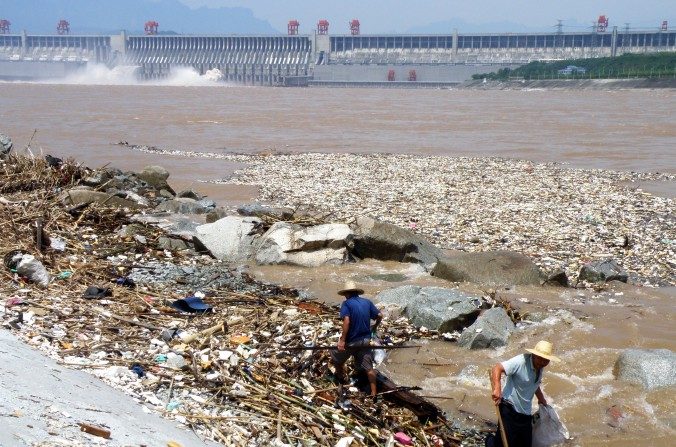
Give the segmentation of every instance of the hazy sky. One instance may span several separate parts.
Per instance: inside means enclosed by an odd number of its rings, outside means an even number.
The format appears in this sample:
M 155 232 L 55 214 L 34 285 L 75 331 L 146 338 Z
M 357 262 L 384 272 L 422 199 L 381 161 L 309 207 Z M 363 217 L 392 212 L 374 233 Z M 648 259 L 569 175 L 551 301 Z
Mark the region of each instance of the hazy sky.
M 403 32 L 413 27 L 458 19 L 475 24 L 510 22 L 536 27 L 554 26 L 559 18 L 572 25 L 589 25 L 602 14 L 609 17 L 611 27 L 615 25 L 622 29 L 628 21 L 632 28 L 656 28 L 664 20 L 669 20 L 671 29 L 676 25 L 676 0 L 435 0 L 220 0 L 179 0 L 190 6 L 230 7 L 239 6 L 251 9 L 258 18 L 264 19 L 283 32 L 289 19 L 294 18 L 301 22 L 301 33 L 310 32 L 319 18 L 326 18 L 331 24 L 331 31 L 337 33 L 347 33 L 347 23 L 353 18 L 358 18 L 362 26 L 362 33 Z

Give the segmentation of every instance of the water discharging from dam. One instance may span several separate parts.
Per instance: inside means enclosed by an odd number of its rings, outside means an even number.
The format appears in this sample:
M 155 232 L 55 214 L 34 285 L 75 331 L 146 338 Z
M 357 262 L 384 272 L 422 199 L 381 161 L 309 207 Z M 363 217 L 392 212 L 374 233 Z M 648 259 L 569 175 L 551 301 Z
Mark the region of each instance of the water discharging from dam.
M 34 81 L 34 83 L 45 84 L 90 85 L 137 85 L 186 87 L 195 86 L 203 87 L 214 86 L 223 87 L 228 85 L 222 81 L 220 72 L 213 70 L 201 75 L 193 67 L 175 67 L 166 78 L 156 79 L 139 79 L 138 72 L 139 66 L 117 66 L 112 69 L 102 64 L 90 64 L 64 78 L 59 78 Z

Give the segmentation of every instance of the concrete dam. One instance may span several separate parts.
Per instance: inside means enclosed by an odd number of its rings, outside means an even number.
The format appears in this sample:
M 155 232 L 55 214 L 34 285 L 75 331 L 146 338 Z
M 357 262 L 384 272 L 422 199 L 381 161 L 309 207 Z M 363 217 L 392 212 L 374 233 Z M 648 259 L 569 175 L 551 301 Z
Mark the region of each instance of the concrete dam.
M 466 34 L 428 35 L 330 35 L 326 34 L 261 36 L 177 35 L 128 35 L 124 33 L 106 36 L 0 34 L 0 79 L 27 80 L 64 77 L 90 64 L 103 64 L 109 67 L 133 67 L 140 79 L 166 78 L 176 67 L 190 67 L 201 74 L 216 70 L 222 81 L 250 85 L 285 86 L 354 83 L 394 85 L 408 84 L 436 86 L 457 84 L 471 78 L 472 74 L 494 71 L 504 67 L 514 68 L 532 61 L 550 61 L 579 58 L 611 57 L 627 53 L 643 53 L 676 51 L 676 31 L 619 31 L 615 27 L 611 32 Z

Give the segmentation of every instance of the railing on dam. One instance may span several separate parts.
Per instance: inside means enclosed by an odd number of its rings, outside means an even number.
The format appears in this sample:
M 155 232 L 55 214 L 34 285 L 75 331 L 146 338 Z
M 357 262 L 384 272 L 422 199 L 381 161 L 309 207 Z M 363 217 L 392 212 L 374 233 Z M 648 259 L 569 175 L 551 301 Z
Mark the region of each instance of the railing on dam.
M 127 38 L 124 63 L 141 66 L 141 74 L 147 77 L 164 77 L 172 66 L 191 66 L 201 74 L 213 69 L 220 70 L 225 80 L 260 85 L 276 85 L 286 76 L 307 76 L 312 59 L 312 42 L 309 36 L 131 36 Z
M 569 33 L 433 35 L 346 35 L 330 37 L 330 48 L 329 63 L 348 64 L 428 64 L 451 63 L 525 63 L 535 60 L 550 60 L 612 56 L 627 53 L 637 53 L 676 50 L 676 31 L 643 31 L 619 32 L 615 30 L 611 33 Z
M 92 62 L 101 63 L 108 60 L 111 46 L 110 36 L 87 36 L 65 35 L 0 35 L 0 59 L 10 60 L 37 61 L 47 61 Z

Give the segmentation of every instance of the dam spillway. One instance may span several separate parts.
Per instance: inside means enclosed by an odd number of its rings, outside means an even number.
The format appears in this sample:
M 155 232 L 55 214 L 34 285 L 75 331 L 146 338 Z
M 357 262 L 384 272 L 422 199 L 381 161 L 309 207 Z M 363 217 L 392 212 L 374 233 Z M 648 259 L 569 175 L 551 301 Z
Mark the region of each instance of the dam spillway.
M 128 35 L 124 32 L 108 36 L 50 35 L 0 35 L 0 77 L 7 79 L 29 79 L 42 76 L 59 77 L 88 64 L 104 64 L 111 68 L 118 66 L 134 66 L 142 79 L 163 78 L 179 67 L 190 67 L 202 74 L 217 68 L 224 81 L 252 85 L 304 85 L 308 82 L 376 82 L 414 80 L 419 83 L 441 84 L 463 82 L 474 74 L 492 71 L 505 67 L 514 68 L 532 61 L 546 61 L 617 56 L 629 53 L 650 53 L 664 51 L 676 51 L 676 31 L 618 31 L 615 27 L 611 32 L 555 33 L 448 34 L 406 35 L 389 34 L 377 35 L 277 35 L 271 36 L 249 35 Z
M 308 76 L 311 64 L 312 43 L 308 36 L 132 36 L 128 38 L 123 59 L 125 63 L 140 66 L 145 77 L 162 77 L 170 71 L 172 66 L 191 66 L 201 74 L 209 70 L 219 69 L 227 81 L 256 85 L 277 85 L 286 76 Z

